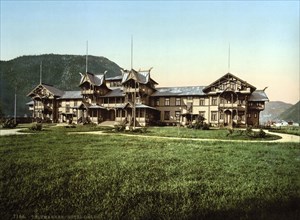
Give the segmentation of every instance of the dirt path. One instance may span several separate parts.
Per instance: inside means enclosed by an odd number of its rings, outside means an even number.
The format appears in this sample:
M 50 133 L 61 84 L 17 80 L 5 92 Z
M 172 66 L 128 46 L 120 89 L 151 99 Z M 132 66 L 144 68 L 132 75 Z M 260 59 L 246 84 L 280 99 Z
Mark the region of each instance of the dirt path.
M 267 133 L 280 136 L 283 138 L 276 140 L 267 140 L 263 141 L 259 140 L 231 140 L 211 139 L 190 138 L 174 137 L 168 137 L 154 136 L 150 136 L 139 134 L 128 134 L 118 133 L 118 135 L 126 136 L 131 137 L 152 138 L 168 139 L 173 140 L 183 140 L 204 141 L 211 141 L 232 142 L 281 142 L 288 142 L 299 143 L 300 145 L 300 136 L 278 133 L 273 132 L 265 131 Z M 27 133 L 24 133 L 18 132 L 23 129 L 18 128 L 16 129 L 4 129 L 0 130 L 0 136 L 15 135 L 23 135 Z M 105 133 L 102 131 L 93 131 L 89 132 L 71 132 L 67 134 L 87 134 L 106 135 L 111 135 L 111 133 Z
M 0 132 L 0 136 L 15 135 L 23 135 L 27 133 L 22 133 L 18 131 L 23 130 L 20 128 L 16 128 L 18 129 L 1 129 Z
M 281 136 L 282 137 L 281 139 L 269 141 L 270 142 L 293 142 L 300 143 L 300 136 L 295 135 L 285 134 L 273 132 L 265 131 L 265 132 L 269 134 Z
M 203 141 L 209 141 L 228 142 L 249 142 L 253 143 L 262 142 L 287 142 L 300 143 L 300 136 L 285 134 L 269 132 L 270 131 L 264 131 L 267 133 L 277 135 L 282 137 L 281 139 L 275 140 L 239 140 L 211 139 L 191 138 L 172 137 L 152 136 L 143 135 L 137 134 L 131 134 L 117 133 L 117 135 L 132 137 L 150 138 L 154 138 L 157 139 L 157 138 L 161 139 L 178 140 L 184 140 Z M 75 134 L 73 133 L 80 134 L 86 134 L 105 135 L 111 135 L 111 133 L 105 133 L 102 131 L 94 131 L 90 132 L 71 132 L 67 134 Z

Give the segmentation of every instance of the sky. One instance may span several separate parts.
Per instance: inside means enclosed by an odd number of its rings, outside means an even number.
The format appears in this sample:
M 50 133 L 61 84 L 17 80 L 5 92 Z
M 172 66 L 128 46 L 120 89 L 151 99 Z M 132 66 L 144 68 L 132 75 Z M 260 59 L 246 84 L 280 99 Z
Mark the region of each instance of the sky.
M 208 85 L 229 72 L 253 85 L 258 89 L 263 89 L 267 86 L 266 93 L 271 101 L 282 101 L 293 104 L 300 100 L 299 55 L 299 1 L 78 1 L 10 1 L 0 0 L 1 6 L 0 60 L 10 60 L 22 55 L 57 54 L 67 54 L 86 55 L 86 44 L 88 40 L 88 54 L 106 57 L 125 69 L 131 69 L 131 37 L 133 37 L 133 69 L 148 69 L 152 67 L 151 76 L 161 86 L 203 86 Z M 228 60 L 230 44 L 230 66 Z

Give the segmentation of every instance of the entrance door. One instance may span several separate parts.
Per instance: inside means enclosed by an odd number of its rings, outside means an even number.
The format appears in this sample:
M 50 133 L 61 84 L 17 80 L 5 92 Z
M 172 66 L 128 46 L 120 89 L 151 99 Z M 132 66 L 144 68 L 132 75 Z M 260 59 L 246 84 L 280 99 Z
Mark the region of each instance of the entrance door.
M 111 121 L 115 121 L 115 110 L 109 110 L 109 120 Z

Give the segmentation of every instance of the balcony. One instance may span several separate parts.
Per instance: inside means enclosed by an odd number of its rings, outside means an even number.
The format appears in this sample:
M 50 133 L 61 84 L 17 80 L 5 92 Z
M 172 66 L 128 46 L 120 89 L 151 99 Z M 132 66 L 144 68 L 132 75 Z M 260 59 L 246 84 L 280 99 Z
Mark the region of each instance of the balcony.
M 237 109 L 238 111 L 242 110 L 241 111 L 245 110 L 246 106 L 244 104 L 232 103 L 233 104 L 229 103 L 225 103 L 227 104 L 219 104 L 219 108 L 224 109 Z
M 248 89 L 240 90 L 239 91 L 240 93 L 245 94 L 250 94 L 251 92 L 250 88 L 246 88 Z
M 237 107 L 242 105 L 235 103 L 225 103 L 223 104 L 219 104 L 219 107 L 224 108 L 237 108 Z
M 84 94 L 94 94 L 95 93 L 94 90 L 82 90 L 81 93 Z
M 139 92 L 139 88 L 124 88 L 124 92 L 126 93 L 130 93 Z
M 255 110 L 264 110 L 265 108 L 265 106 L 263 105 L 254 105 L 250 106 L 249 104 L 248 109 Z

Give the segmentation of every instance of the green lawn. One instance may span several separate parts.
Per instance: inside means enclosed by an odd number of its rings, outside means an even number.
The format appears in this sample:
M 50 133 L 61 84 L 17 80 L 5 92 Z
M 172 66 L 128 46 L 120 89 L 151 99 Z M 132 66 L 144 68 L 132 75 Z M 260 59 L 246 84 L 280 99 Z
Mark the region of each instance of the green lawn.
M 70 217 L 97 219 L 189 219 L 193 218 L 212 219 L 296 219 L 300 214 L 300 146 L 296 143 L 265 143 L 204 142 L 155 139 L 150 139 L 138 137 L 126 137 L 114 134 L 104 136 L 68 133 L 71 128 L 52 128 L 39 133 L 7 137 L 0 137 L 0 202 L 0 213 L 1 219 L 9 219 L 20 216 L 29 219 L 33 216 L 60 217 L 65 219 Z
M 177 128 L 179 127 L 149 127 L 147 131 L 148 131 L 145 135 L 157 136 L 170 137 L 196 138 L 209 139 L 215 139 L 236 140 L 273 140 L 280 139 L 280 137 L 275 135 L 266 134 L 266 138 L 255 138 L 247 136 L 242 130 L 234 129 L 232 134 L 229 135 L 229 131 L 226 129 L 219 129 L 203 130 L 191 129 L 183 127 Z
M 300 136 L 300 127 L 282 127 L 280 128 L 272 128 L 268 130 L 272 132 L 282 133 L 295 135 Z

